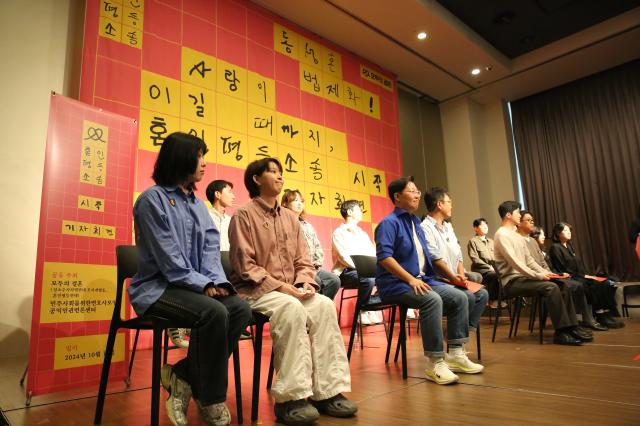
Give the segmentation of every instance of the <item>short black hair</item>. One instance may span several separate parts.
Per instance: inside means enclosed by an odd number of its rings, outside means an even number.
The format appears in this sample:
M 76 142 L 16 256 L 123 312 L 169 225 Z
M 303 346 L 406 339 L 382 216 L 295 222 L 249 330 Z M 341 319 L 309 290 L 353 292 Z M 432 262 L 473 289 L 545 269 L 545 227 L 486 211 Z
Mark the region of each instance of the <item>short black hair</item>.
M 559 243 L 560 241 L 560 235 L 563 231 L 565 227 L 569 227 L 570 230 L 572 230 L 572 226 L 568 223 L 564 222 L 560 222 L 556 224 L 555 224 L 552 230 L 552 240 L 555 242 Z
M 206 191 L 206 196 L 209 202 L 213 205 L 216 199 L 215 192 L 222 192 L 223 188 L 229 187 L 233 189 L 233 183 L 225 180 L 214 180 L 207 186 Z
M 274 162 L 282 174 L 283 169 L 280 162 L 277 158 L 267 157 L 252 162 L 248 165 L 244 175 L 244 180 L 245 186 L 249 193 L 250 198 L 254 198 L 260 195 L 260 190 L 258 184 L 253 180 L 253 176 L 260 176 L 268 169 L 270 164 Z
M 521 210 L 520 213 L 523 219 L 526 214 L 527 214 L 531 216 L 533 219 L 533 215 L 531 211 L 524 209 L 526 210 Z
M 167 136 L 164 140 L 155 163 L 152 178 L 157 185 L 168 186 L 178 185 L 184 183 L 189 177 L 195 173 L 198 166 L 198 157 L 200 154 L 204 156 L 208 151 L 206 143 L 201 139 L 196 136 L 181 132 L 174 132 Z M 187 189 L 192 190 L 196 189 L 195 183 L 191 182 L 187 185 Z
M 543 231 L 543 228 L 538 226 L 535 226 L 533 230 L 530 234 L 530 238 L 531 237 L 536 240 L 538 239 L 540 235 Z
M 345 219 L 349 216 L 347 212 L 357 206 L 360 206 L 360 204 L 357 200 L 352 199 L 348 200 L 347 200 L 342 203 L 340 208 L 340 212 L 343 218 Z
M 521 207 L 520 203 L 515 201 L 510 200 L 512 201 L 505 201 L 500 204 L 498 208 L 498 212 L 502 220 L 503 219 L 504 219 L 507 213 L 512 213 L 516 210 L 520 209 Z
M 484 222 L 485 223 L 487 223 L 486 219 L 481 217 L 482 218 L 478 218 L 473 221 L 473 228 L 477 228 L 478 227 Z
M 425 204 L 428 212 L 433 212 L 437 207 L 437 203 L 445 198 L 446 195 L 449 195 L 447 190 L 445 188 L 437 187 L 433 187 L 425 193 Z
M 415 182 L 414 176 L 405 176 L 407 177 L 402 177 L 393 181 L 389 183 L 388 188 L 388 195 L 394 205 L 395 203 L 394 195 L 397 193 L 401 193 L 406 187 L 410 182 Z

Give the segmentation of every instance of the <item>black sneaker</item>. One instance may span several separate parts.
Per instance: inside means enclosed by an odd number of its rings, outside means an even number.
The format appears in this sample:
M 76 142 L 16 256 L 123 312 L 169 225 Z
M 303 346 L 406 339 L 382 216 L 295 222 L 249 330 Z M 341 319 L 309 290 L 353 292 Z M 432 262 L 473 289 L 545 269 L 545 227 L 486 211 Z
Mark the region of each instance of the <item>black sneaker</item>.
M 615 329 L 622 328 L 624 327 L 624 323 L 616 320 L 609 316 L 610 315 L 602 314 L 597 314 L 597 321 L 604 325 L 610 329 Z
M 341 394 L 338 394 L 333 397 L 317 401 L 309 399 L 309 401 L 320 413 L 329 415 L 333 417 L 349 417 L 353 415 L 357 412 L 357 405 L 353 402 L 349 400 Z
M 307 425 L 316 421 L 320 416 L 318 410 L 305 399 L 289 401 L 282 403 L 275 403 L 274 410 L 276 417 L 278 421 L 290 426 Z
M 590 329 L 596 331 L 608 331 L 608 327 L 605 326 L 596 321 L 592 322 L 594 323 L 582 322 L 580 324 L 581 327 Z

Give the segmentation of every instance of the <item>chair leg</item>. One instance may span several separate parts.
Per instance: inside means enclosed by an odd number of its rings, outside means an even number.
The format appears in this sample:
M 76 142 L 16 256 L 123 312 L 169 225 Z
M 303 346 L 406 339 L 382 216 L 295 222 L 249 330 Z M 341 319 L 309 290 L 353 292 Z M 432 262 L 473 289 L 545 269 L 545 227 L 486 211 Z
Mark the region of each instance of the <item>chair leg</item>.
M 101 377 L 94 418 L 94 424 L 100 424 L 101 422 L 107 385 L 109 374 L 111 361 L 117 330 L 117 328 L 111 326 L 109 332 L 106 347 L 104 354 L 103 365 L 101 373 Z
M 394 327 L 396 311 L 396 307 L 395 306 L 391 308 L 390 322 L 388 339 L 387 340 L 387 346 L 385 358 L 385 364 L 387 364 L 389 359 L 390 351 L 391 346 L 393 337 Z
M 343 287 L 342 290 L 340 293 L 340 301 L 338 313 L 338 324 L 340 328 L 341 320 L 341 314 L 344 296 L 344 292 L 345 290 Z
M 538 298 L 534 297 L 532 302 L 530 315 L 529 320 L 529 331 L 532 333 L 534 329 L 535 323 L 535 318 L 538 306 Z
M 125 384 L 129 387 L 131 383 L 132 368 L 133 366 L 136 352 L 140 329 L 136 329 L 136 332 L 133 346 L 130 357 L 130 361 L 129 366 L 127 378 L 125 380 Z
M 347 354 L 348 356 L 348 360 L 350 360 L 351 354 L 352 352 L 355 335 L 356 328 L 358 324 L 359 307 L 357 304 L 354 309 L 354 313 L 353 320 L 351 328 L 349 343 Z M 362 336 L 359 337 L 362 338 Z
M 240 368 L 240 363 L 239 348 L 237 344 L 233 352 L 234 378 L 235 386 L 236 400 L 237 418 L 238 424 L 243 424 L 242 396 L 242 390 Z
M 478 360 L 481 360 L 481 347 L 480 330 L 480 326 L 478 323 L 478 327 L 476 329 L 476 342 L 477 346 Z
M 274 373 L 274 358 L 273 349 L 271 353 L 270 360 L 268 374 L 268 378 L 266 388 L 267 390 L 271 390 L 272 384 Z
M 168 359 L 169 341 L 169 337 L 167 332 L 165 331 L 164 335 L 163 344 L 163 364 L 166 364 Z
M 545 326 L 546 318 L 546 311 L 545 307 L 544 302 L 540 297 L 539 303 L 538 301 L 539 307 L 539 317 L 540 315 L 539 322 L 539 343 L 543 345 L 543 331 Z
M 152 382 L 151 387 L 152 393 L 151 400 L 151 426 L 158 426 L 159 422 L 160 394 L 160 384 L 161 354 L 161 342 L 164 330 L 159 328 L 153 329 L 153 350 L 152 373 Z
M 501 300 L 498 301 L 498 306 L 495 311 L 495 317 L 494 321 L 493 326 L 492 343 L 495 342 L 496 333 L 498 325 L 501 312 L 501 308 L 500 306 Z
M 407 308 L 403 306 L 399 306 L 400 312 L 400 332 L 399 339 L 401 343 L 402 361 L 402 375 L 403 379 L 407 379 L 408 374 L 407 373 L 407 368 L 406 345 L 406 320 Z
M 362 315 L 362 311 L 360 311 L 358 316 L 359 320 L 358 321 L 359 331 L 359 335 L 360 349 L 362 350 L 364 349 L 363 336 L 363 328 L 361 316 Z
M 521 299 L 519 305 L 518 304 L 517 314 L 515 318 L 515 325 L 514 332 L 513 336 L 516 337 L 518 331 L 520 318 L 521 316 L 521 312 L 524 305 L 524 299 Z
M 509 334 L 509 338 L 510 338 L 515 335 L 513 334 L 515 323 L 516 325 L 516 320 L 519 319 L 521 304 L 521 299 L 522 298 L 518 297 L 515 300 L 515 305 L 512 312 L 511 319 L 510 329 Z
M 252 395 L 252 399 L 251 418 L 252 422 L 257 421 L 258 415 L 258 407 L 260 388 L 261 357 L 262 349 L 262 336 L 264 324 L 259 320 L 256 324 L 256 332 L 254 350 L 253 380 Z

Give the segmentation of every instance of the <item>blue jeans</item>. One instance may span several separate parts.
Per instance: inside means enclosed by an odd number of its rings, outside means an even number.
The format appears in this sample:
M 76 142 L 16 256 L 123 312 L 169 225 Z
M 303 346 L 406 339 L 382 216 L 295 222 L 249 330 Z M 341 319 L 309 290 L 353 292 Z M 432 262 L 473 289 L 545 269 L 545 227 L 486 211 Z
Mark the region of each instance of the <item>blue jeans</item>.
M 468 290 L 464 289 L 460 287 L 455 288 L 465 294 L 468 300 L 469 326 L 477 329 L 479 325 L 479 321 L 485 309 L 489 297 L 489 293 L 486 289 L 482 289 L 474 293 Z
M 340 278 L 336 275 L 321 268 L 317 270 L 315 280 L 320 287 L 319 293 L 333 300 L 338 291 L 340 287 Z
M 375 283 L 375 278 L 364 278 L 360 279 L 355 269 L 345 268 L 339 277 L 343 288 L 348 289 L 358 289 L 358 294 L 357 301 L 358 307 L 367 303 L 374 303 L 379 302 L 378 294 L 371 296 Z
M 419 309 L 420 314 L 419 318 L 422 331 L 423 348 L 425 356 L 434 357 L 444 357 L 444 350 L 442 326 L 442 320 L 443 312 L 447 317 L 447 342 L 451 345 L 461 345 L 467 342 L 469 332 L 468 299 L 466 295 L 450 284 L 431 286 L 432 291 L 418 296 L 412 291 L 398 295 L 388 296 L 382 296 L 382 301 L 386 303 L 400 303 L 414 309 Z

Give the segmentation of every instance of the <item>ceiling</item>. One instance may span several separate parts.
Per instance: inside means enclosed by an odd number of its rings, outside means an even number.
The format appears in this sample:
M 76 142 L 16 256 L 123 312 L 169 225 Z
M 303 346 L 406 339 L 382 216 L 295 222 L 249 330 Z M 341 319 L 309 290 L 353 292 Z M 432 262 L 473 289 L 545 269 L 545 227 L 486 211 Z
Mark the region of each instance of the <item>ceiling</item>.
M 640 7 L 635 7 L 640 1 L 603 0 L 520 0 L 516 2 L 504 0 L 465 1 L 459 0 L 396 0 L 392 2 L 385 0 L 252 0 L 257 4 L 396 74 L 401 87 L 439 103 L 467 96 L 481 104 L 501 99 L 512 101 L 624 63 L 640 57 Z M 428 34 L 427 40 L 419 41 L 416 36 L 422 30 Z M 474 77 L 469 71 L 477 67 L 482 72 Z M 528 35 L 529 42 L 523 44 L 519 41 Z M 494 19 L 501 23 L 491 25 Z M 507 17 L 496 17 L 506 13 Z

